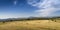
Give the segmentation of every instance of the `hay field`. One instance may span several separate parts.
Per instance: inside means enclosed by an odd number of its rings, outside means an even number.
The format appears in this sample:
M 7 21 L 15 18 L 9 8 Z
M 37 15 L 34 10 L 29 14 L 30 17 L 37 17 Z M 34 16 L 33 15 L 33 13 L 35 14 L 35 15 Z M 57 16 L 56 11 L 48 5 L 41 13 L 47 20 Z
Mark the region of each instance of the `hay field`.
M 0 30 L 60 30 L 60 23 L 58 22 L 56 22 L 48 20 L 32 20 L 30 21 L 20 21 L 8 22 L 4 23 L 0 22 Z

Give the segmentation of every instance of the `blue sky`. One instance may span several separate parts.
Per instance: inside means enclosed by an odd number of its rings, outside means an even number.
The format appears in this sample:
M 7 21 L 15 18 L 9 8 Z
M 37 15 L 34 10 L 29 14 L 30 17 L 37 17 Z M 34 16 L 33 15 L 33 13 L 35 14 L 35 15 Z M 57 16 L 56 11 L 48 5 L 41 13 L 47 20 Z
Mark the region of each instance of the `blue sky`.
M 0 17 L 1 19 L 8 18 L 17 18 L 21 17 L 19 18 L 24 17 L 36 16 L 40 17 L 41 15 L 42 17 L 47 16 L 59 16 L 60 14 L 60 8 L 59 10 L 60 6 L 60 0 L 55 0 L 57 1 L 53 0 L 0 0 Z
M 0 18 L 12 18 L 19 17 L 17 18 L 21 17 L 25 17 L 34 16 L 35 15 L 34 11 L 38 9 L 38 8 L 32 6 L 28 4 L 26 0 L 0 0 Z

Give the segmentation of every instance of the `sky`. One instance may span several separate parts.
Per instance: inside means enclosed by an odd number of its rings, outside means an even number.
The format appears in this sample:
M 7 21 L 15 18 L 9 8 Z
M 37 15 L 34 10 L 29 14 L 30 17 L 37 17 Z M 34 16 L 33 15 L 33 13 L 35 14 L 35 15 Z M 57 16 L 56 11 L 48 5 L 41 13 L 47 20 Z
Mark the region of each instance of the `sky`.
M 56 16 L 60 16 L 60 0 L 0 0 L 0 19 L 13 18 L 17 18 L 30 17 L 43 17 Z

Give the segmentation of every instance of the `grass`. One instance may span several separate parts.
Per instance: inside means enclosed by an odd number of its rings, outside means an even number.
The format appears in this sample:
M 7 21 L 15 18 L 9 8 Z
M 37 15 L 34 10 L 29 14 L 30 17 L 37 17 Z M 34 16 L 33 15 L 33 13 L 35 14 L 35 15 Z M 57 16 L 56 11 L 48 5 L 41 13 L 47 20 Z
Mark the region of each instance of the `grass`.
M 58 22 L 51 21 L 47 20 L 33 20 L 29 21 L 18 21 L 10 22 L 2 23 L 1 21 L 0 26 L 0 30 L 60 30 L 60 23 Z

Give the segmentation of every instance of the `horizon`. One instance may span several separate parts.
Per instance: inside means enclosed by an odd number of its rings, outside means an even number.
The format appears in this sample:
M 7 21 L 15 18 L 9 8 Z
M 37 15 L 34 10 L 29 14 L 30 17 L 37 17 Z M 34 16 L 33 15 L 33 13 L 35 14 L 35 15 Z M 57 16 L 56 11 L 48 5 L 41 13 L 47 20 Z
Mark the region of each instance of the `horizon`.
M 49 17 L 60 16 L 60 0 L 0 0 L 0 19 L 15 18 L 19 18 L 28 17 Z

